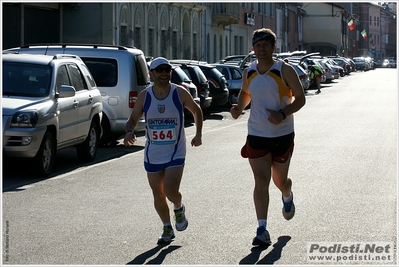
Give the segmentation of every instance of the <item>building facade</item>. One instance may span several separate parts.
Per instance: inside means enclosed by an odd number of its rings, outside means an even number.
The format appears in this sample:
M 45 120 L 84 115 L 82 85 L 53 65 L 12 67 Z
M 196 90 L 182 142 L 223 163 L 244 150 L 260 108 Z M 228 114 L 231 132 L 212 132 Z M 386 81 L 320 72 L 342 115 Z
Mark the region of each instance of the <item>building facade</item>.
M 110 2 L 54 3 L 3 3 L 3 49 L 34 43 L 83 43 L 134 46 L 142 50 L 146 56 L 153 57 L 161 56 L 171 59 L 183 58 L 211 62 L 216 62 L 228 55 L 247 54 L 252 48 L 252 34 L 255 29 L 264 27 L 271 28 L 277 35 L 276 53 L 300 50 L 311 52 L 319 52 L 326 56 L 338 54 L 345 57 L 371 56 L 378 60 L 387 57 L 396 57 L 396 3 L 383 6 L 367 3 L 322 3 L 318 2 L 296 3 L 265 2 L 253 3 L 249 2 L 241 3 L 196 3 L 138 2 L 114 3 Z M 352 19 L 356 26 L 354 30 L 349 30 L 348 23 Z M 367 41 L 361 34 L 364 29 L 367 34 Z

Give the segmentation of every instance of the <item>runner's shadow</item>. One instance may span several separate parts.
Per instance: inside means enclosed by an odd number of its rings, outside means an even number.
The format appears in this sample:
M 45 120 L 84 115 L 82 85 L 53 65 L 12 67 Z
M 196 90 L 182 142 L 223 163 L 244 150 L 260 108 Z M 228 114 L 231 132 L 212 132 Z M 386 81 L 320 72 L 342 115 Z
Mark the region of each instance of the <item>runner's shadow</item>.
M 259 246 L 251 248 L 251 253 L 242 259 L 239 263 L 240 265 L 243 264 L 243 265 L 250 264 L 256 264 L 259 259 L 261 253 L 269 247 L 269 245 L 265 245 L 267 246 Z
M 281 236 L 278 238 L 278 242 L 273 245 L 273 249 L 262 259 L 256 264 L 272 264 L 281 258 L 281 255 L 283 247 L 285 247 L 287 243 L 291 238 L 290 236 Z
M 269 247 L 270 246 L 266 246 L 254 247 L 251 249 L 251 253 L 241 260 L 239 264 L 272 264 L 281 258 L 282 249 L 287 243 L 291 238 L 290 236 L 281 236 L 278 238 L 278 242 L 273 245 L 273 249 L 264 257 L 260 260 L 259 259 L 261 253 Z
M 166 255 L 181 247 L 182 246 L 169 246 L 166 248 L 165 247 L 165 245 L 158 245 L 158 246 L 143 253 L 139 255 L 130 262 L 125 265 L 142 264 L 154 264 L 158 265 L 162 264 L 163 260 L 165 259 Z M 155 255 L 158 251 L 162 251 L 155 258 L 151 260 L 146 263 L 146 260 Z M 164 249 L 161 248 L 165 248 L 166 249 Z

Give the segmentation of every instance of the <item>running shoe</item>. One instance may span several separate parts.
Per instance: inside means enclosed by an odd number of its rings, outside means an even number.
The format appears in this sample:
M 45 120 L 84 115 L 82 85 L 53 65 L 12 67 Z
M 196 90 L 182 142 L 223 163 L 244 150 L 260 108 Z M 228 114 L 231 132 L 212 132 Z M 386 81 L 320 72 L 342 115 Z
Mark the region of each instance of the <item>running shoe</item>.
M 180 209 L 176 210 L 174 210 L 175 216 L 175 226 L 177 231 L 183 231 L 187 228 L 188 224 L 188 220 L 186 219 L 185 212 L 185 207 L 183 204 L 182 207 Z
M 293 194 L 291 191 L 292 195 L 292 198 L 290 202 L 286 203 L 285 204 L 284 200 L 282 196 L 283 203 L 283 207 L 282 209 L 283 217 L 287 220 L 289 220 L 293 218 L 295 213 L 295 206 L 293 202 Z
M 175 237 L 173 229 L 171 226 L 164 226 L 162 235 L 158 238 L 158 244 L 169 244 Z
M 255 238 L 253 240 L 252 245 L 257 246 L 262 246 L 269 245 L 272 243 L 270 239 L 270 235 L 268 231 L 266 230 L 265 226 L 262 226 L 257 228 L 257 234 Z

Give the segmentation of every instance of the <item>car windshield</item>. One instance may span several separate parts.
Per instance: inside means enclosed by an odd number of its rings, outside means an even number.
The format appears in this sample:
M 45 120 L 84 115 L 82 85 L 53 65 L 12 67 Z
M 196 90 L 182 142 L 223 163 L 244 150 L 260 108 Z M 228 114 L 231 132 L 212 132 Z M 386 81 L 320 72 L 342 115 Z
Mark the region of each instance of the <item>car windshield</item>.
M 172 82 L 178 82 L 176 83 L 186 82 L 190 83 L 191 81 L 189 77 L 187 75 L 181 68 L 177 67 L 175 69 L 174 67 L 172 74 L 172 79 L 171 77 Z
M 202 83 L 207 83 L 207 79 L 204 73 L 201 69 L 202 68 L 196 67 L 198 66 L 193 66 L 196 70 L 198 74 L 199 78 Z
M 14 96 L 37 97 L 43 97 L 48 95 L 50 86 L 51 78 L 51 67 L 49 66 L 37 65 L 33 64 L 17 63 L 3 62 L 3 96 Z

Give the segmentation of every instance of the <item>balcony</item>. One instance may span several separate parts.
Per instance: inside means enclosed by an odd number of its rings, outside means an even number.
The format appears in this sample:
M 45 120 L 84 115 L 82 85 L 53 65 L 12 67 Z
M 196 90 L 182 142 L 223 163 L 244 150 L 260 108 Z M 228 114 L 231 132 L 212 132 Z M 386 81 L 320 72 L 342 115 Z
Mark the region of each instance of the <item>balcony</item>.
M 238 3 L 215 3 L 213 6 L 212 15 L 212 19 L 213 25 L 221 26 L 224 27 L 233 24 L 238 24 L 240 20 L 240 4 Z

